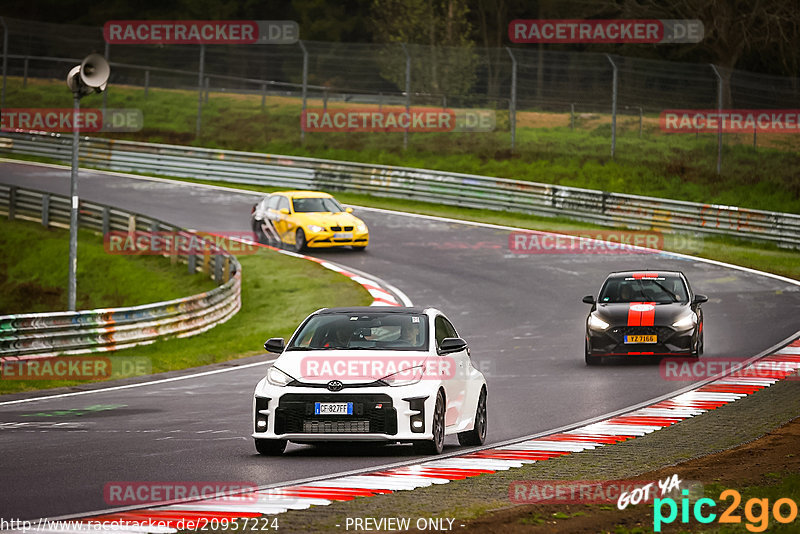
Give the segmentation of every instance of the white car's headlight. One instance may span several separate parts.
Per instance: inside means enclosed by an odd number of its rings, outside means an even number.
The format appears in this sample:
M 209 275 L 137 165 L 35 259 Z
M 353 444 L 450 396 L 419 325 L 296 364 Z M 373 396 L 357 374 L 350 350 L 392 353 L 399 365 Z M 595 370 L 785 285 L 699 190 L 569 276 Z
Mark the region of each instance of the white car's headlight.
M 424 370 L 424 366 L 420 365 L 415 367 L 402 370 L 382 378 L 381 380 L 391 387 L 395 387 L 411 385 L 418 383 L 422 378 Z
M 357 224 L 356 229 L 359 232 L 364 233 L 362 232 L 367 232 L 367 228 L 366 224 L 362 222 L 362 223 Z
M 603 331 L 607 329 L 610 325 L 598 317 L 594 313 L 589 316 L 588 325 L 590 329 L 595 330 Z
M 294 378 L 273 366 L 268 369 L 267 375 L 267 380 L 270 384 L 281 387 L 285 386 L 294 380 Z
M 674 322 L 672 326 L 675 328 L 688 328 L 696 326 L 696 313 L 692 313 L 685 316 Z
M 317 233 L 325 230 L 325 228 L 321 226 L 311 224 L 313 225 L 307 225 L 307 229 L 311 232 Z

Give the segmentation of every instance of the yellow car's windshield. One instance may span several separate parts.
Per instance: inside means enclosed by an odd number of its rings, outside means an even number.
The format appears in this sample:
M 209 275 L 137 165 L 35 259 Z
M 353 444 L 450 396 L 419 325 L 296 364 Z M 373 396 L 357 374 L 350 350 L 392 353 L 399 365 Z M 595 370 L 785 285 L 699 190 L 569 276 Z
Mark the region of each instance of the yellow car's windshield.
M 336 213 L 343 212 L 344 210 L 342 206 L 333 198 L 319 197 L 311 197 L 307 198 L 295 198 L 292 200 L 295 213 L 327 212 Z

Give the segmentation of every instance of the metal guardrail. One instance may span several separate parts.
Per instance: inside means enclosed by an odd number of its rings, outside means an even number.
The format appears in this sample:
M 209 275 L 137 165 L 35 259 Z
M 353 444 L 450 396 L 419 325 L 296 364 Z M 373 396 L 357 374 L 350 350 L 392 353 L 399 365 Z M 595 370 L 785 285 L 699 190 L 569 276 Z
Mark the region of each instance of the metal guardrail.
M 110 170 L 155 174 L 244 184 L 354 192 L 379 196 L 411 199 L 465 207 L 521 212 L 547 216 L 558 216 L 602 225 L 710 235 L 724 235 L 774 243 L 784 247 L 800 248 L 800 215 L 614 193 L 516 180 L 437 171 L 288 156 L 94 138 L 84 138 L 81 143 L 80 164 Z M 45 157 L 61 161 L 70 161 L 71 137 L 57 134 L 3 133 L 0 137 L 0 152 Z
M 201 256 L 194 254 L 170 254 L 171 262 L 185 262 L 190 273 L 202 272 L 213 275 L 219 286 L 210 291 L 174 300 L 129 307 L 66 312 L 20 314 L 0 316 L 0 361 L 49 357 L 59 355 L 112 351 L 153 342 L 164 337 L 186 337 L 200 333 L 226 321 L 239 311 L 241 304 L 241 266 L 235 257 L 225 252 L 212 256 L 209 251 Z M 45 226 L 69 227 L 69 197 L 0 184 L 0 212 L 11 218 L 41 222 Z M 152 218 L 98 204 L 81 201 L 78 226 L 106 234 L 110 231 L 177 232 L 189 238 L 194 234 Z

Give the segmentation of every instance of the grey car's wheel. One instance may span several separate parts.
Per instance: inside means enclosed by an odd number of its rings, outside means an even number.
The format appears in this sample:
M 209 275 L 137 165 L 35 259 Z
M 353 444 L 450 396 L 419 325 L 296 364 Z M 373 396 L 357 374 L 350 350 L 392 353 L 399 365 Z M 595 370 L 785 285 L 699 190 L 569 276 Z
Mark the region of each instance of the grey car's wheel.
M 255 448 L 260 455 L 273 456 L 281 455 L 284 451 L 287 445 L 287 440 L 265 439 L 255 439 Z
M 413 444 L 415 452 L 419 454 L 430 455 L 440 454 L 443 449 L 445 430 L 445 403 L 443 394 L 440 389 L 437 395 L 435 407 L 432 420 L 432 430 L 433 438 L 430 440 L 416 442 Z
M 306 246 L 306 239 L 304 231 L 301 228 L 296 231 L 295 238 L 295 242 L 294 249 L 296 252 L 300 252 L 304 250 Z
M 476 411 L 474 427 L 472 430 L 461 432 L 457 434 L 459 443 L 463 446 L 475 446 L 482 445 L 485 441 L 487 426 L 487 407 L 486 403 L 487 397 L 486 390 L 482 388 L 478 401 Z

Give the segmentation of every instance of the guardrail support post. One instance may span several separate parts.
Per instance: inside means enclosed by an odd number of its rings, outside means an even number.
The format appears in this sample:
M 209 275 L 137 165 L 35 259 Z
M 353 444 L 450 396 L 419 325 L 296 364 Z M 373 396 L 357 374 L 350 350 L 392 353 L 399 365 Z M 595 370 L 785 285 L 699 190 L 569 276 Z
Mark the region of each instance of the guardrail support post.
M 203 92 L 204 69 L 205 55 L 205 44 L 201 44 L 200 47 L 199 66 L 198 71 L 198 106 L 196 122 L 196 138 L 200 137 L 202 118 Z
M 204 251 L 202 267 L 203 272 L 207 275 L 210 275 L 210 252 L 207 247 L 206 247 Z
M 611 157 L 615 158 L 616 134 L 617 97 L 618 85 L 618 70 L 616 65 L 609 54 L 605 54 L 613 69 L 612 76 L 612 108 L 611 127 L 612 131 L 611 148 Z
M 718 84 L 718 112 L 721 112 L 723 104 L 723 80 L 718 68 L 713 64 L 709 64 L 717 78 Z M 719 123 L 718 130 L 717 157 L 716 174 L 721 175 L 722 145 L 722 121 L 718 121 Z
M 410 83 L 411 69 L 411 59 L 405 43 L 401 43 L 402 49 L 405 55 L 406 60 L 405 69 L 405 81 L 406 103 L 406 112 L 409 113 L 410 107 L 410 95 L 411 87 Z M 403 150 L 407 149 L 408 143 L 408 128 L 404 129 Z
M 222 273 L 223 276 L 222 281 L 223 284 L 228 282 L 230 278 L 230 257 L 226 255 L 224 258 Z
M 188 272 L 191 274 L 196 274 L 197 270 L 197 257 L 195 253 L 191 253 L 187 255 L 187 260 Z
M 104 236 L 107 236 L 110 231 L 110 212 L 109 207 L 105 206 L 102 211 L 102 232 Z
M 9 196 L 8 219 L 10 220 L 14 220 L 15 216 L 16 198 L 17 194 L 17 190 L 16 186 L 11 186 L 9 189 Z
M 308 52 L 302 40 L 298 40 L 298 43 L 303 53 L 302 82 L 302 101 L 301 130 L 300 134 L 301 144 L 304 144 L 305 134 L 302 117 L 303 117 L 307 107 L 307 96 L 308 74 Z
M 222 258 L 220 254 L 216 254 L 214 257 L 214 279 L 217 284 L 221 284 L 222 276 Z
M 46 229 L 49 225 L 49 214 L 50 194 L 43 194 L 42 198 L 41 219 L 42 224 Z
M 509 47 L 505 47 L 512 61 L 512 71 L 511 90 L 509 106 L 509 116 L 511 136 L 511 150 L 515 150 L 516 124 L 517 77 L 517 61 L 512 51 Z

